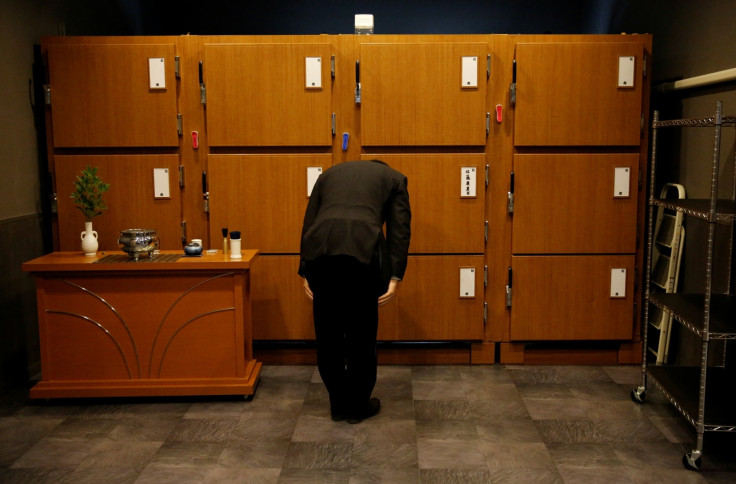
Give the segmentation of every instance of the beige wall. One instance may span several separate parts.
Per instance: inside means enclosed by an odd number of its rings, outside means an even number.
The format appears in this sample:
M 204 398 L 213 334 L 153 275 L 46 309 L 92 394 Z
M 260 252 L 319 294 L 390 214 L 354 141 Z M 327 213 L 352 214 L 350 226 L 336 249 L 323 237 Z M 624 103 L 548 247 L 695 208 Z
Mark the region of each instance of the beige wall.
M 0 204 L 0 220 L 36 214 L 40 209 L 40 195 L 35 131 L 31 103 L 29 96 L 33 59 L 33 44 L 39 42 L 42 35 L 56 34 L 56 22 L 41 7 L 44 2 L 37 0 L 4 0 L 0 5 L 0 85 L 4 87 L 0 92 L 0 132 L 3 140 L 0 144 L 0 171 L 4 174 L 0 179 L 0 192 L 3 200 Z

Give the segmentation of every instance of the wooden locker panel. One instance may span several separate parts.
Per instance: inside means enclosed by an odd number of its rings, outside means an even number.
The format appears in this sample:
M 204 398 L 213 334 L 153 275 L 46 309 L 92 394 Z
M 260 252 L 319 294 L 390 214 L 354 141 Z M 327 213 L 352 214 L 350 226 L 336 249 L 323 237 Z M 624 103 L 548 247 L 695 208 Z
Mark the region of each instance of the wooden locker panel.
M 378 339 L 386 341 L 420 341 L 481 340 L 483 336 L 483 308 L 484 296 L 483 273 L 484 262 L 482 256 L 410 256 L 405 276 L 393 301 L 380 308 L 379 319 Z M 460 267 L 474 269 L 474 285 L 475 297 L 460 297 Z
M 56 155 L 55 159 L 56 183 L 58 202 L 59 251 L 81 251 L 80 233 L 84 230 L 85 217 L 75 206 L 70 196 L 74 188 L 74 180 L 87 165 L 98 168 L 98 174 L 103 181 L 111 184 L 110 190 L 102 196 L 109 209 L 93 219 L 93 229 L 98 232 L 99 251 L 120 250 L 118 243 L 120 231 L 131 228 L 155 229 L 160 239 L 160 248 L 168 250 L 181 249 L 181 194 L 178 185 L 178 173 L 179 159 L 177 155 Z M 169 172 L 169 186 L 170 198 L 154 199 L 154 168 L 166 168 Z M 198 234 L 189 234 L 194 238 Z
M 326 171 L 331 165 L 331 154 L 283 154 L 269 155 L 253 154 L 245 155 L 224 154 L 209 156 L 208 176 L 210 196 L 210 239 L 213 248 L 221 248 L 222 228 L 241 231 L 242 248 L 257 248 L 263 253 L 299 253 L 302 224 L 308 201 L 307 190 L 307 167 L 319 167 Z
M 376 154 L 374 155 L 362 155 L 362 159 L 380 159 L 407 176 L 412 212 L 412 233 L 410 249 L 411 254 L 432 253 L 473 253 L 480 254 L 484 252 L 485 158 L 484 154 Z M 475 197 L 461 197 L 464 178 L 462 170 L 465 166 L 475 168 Z
M 521 43 L 516 45 L 516 96 L 514 129 L 516 146 L 635 146 L 640 144 L 641 128 L 643 73 L 643 43 L 586 43 Z M 634 57 L 633 87 L 619 87 L 619 57 Z
M 332 86 L 330 62 L 331 56 L 331 44 L 204 44 L 204 77 L 207 95 L 206 113 L 209 146 L 332 146 L 332 110 L 331 106 Z M 306 88 L 306 61 L 307 57 L 320 57 L 322 88 Z
M 417 146 L 486 145 L 486 58 L 490 48 L 484 43 L 449 43 L 398 44 L 362 44 L 360 48 L 361 116 L 361 142 L 363 146 Z M 461 78 L 463 57 L 477 57 L 477 87 L 463 87 Z
M 516 154 L 514 158 L 514 209 L 512 221 L 512 249 L 514 254 L 533 254 L 552 253 L 567 254 L 634 253 L 636 249 L 638 186 L 638 154 Z M 618 168 L 620 178 L 628 178 L 626 185 L 628 196 L 621 196 L 614 188 Z M 622 170 L 628 170 L 622 177 Z
M 51 93 L 51 113 L 54 147 L 178 147 L 179 141 L 177 130 L 177 82 L 175 78 L 175 46 L 171 44 L 57 44 L 48 46 L 48 64 Z M 151 89 L 149 82 L 149 60 L 153 58 L 164 58 L 165 89 Z
M 633 337 L 634 317 L 634 255 L 609 255 L 605 256 L 512 256 L 513 279 L 510 336 L 511 341 L 570 340 L 629 340 Z M 625 282 L 625 297 L 611 297 L 612 269 L 626 269 Z
M 315 339 L 311 303 L 304 293 L 302 283 L 303 279 L 298 275 L 299 255 L 270 256 L 266 255 L 258 257 L 251 269 L 251 291 L 253 326 L 253 340 L 311 340 Z

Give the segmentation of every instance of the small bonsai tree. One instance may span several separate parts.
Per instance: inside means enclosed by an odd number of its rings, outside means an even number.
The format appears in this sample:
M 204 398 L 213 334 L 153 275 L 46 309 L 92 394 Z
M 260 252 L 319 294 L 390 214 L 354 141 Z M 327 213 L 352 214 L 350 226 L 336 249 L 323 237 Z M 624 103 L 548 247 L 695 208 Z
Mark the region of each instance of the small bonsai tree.
M 71 194 L 71 198 L 73 199 L 76 206 L 85 216 L 87 222 L 91 222 L 94 217 L 100 215 L 102 211 L 108 208 L 103 200 L 102 195 L 110 189 L 110 184 L 104 183 L 97 174 L 98 168 L 87 166 L 74 181 L 75 189 Z

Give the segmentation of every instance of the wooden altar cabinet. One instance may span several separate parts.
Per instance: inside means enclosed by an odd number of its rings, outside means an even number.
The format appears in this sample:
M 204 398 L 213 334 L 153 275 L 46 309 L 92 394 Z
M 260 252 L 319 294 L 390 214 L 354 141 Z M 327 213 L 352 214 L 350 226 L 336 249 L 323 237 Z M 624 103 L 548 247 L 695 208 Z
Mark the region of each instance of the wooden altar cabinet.
M 78 252 L 55 252 L 24 263 L 23 270 L 32 273 L 36 278 L 42 378 L 30 391 L 31 398 L 214 395 L 252 395 L 259 380 L 262 365 L 253 358 L 250 292 L 250 266 L 258 255 L 258 250 L 244 250 L 240 261 L 219 253 L 186 258 L 178 251 L 164 251 L 150 260 L 131 261 L 123 252 L 99 253 L 95 256 L 85 256 Z

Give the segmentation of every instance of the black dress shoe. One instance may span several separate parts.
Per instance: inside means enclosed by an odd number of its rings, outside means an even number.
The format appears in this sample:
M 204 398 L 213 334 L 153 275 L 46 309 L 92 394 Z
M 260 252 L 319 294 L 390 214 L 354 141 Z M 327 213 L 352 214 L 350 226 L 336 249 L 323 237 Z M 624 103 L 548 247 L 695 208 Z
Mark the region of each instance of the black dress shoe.
M 368 403 L 367 407 L 363 409 L 363 411 L 352 414 L 347 417 L 347 422 L 350 424 L 357 424 L 368 418 L 374 416 L 379 413 L 380 409 L 380 400 L 377 398 L 371 398 Z
M 344 412 L 338 411 L 331 411 L 331 419 L 334 421 L 342 421 L 346 419 L 346 415 Z

